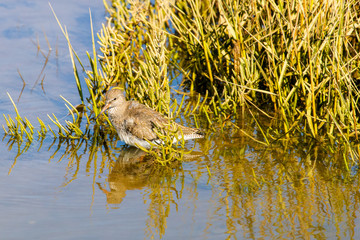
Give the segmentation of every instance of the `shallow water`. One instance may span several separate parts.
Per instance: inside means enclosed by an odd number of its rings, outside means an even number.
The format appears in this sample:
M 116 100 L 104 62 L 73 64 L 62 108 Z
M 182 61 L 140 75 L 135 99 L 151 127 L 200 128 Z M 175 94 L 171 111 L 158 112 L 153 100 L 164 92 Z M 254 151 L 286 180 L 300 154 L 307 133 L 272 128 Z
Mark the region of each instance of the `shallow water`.
M 100 239 L 108 238 L 133 239 L 161 238 L 170 239 L 359 239 L 359 183 L 356 169 L 345 175 L 341 165 L 335 166 L 328 159 L 341 159 L 341 154 L 329 151 L 326 146 L 305 144 L 300 141 L 290 146 L 278 144 L 269 148 L 242 135 L 232 127 L 210 134 L 206 139 L 187 142 L 186 147 L 191 148 L 195 143 L 195 151 L 183 161 L 164 168 L 154 163 L 138 150 L 125 147 L 120 141 L 110 141 L 94 152 L 89 151 L 95 144 L 90 141 L 55 142 L 49 137 L 45 141 L 32 144 L 28 150 L 18 156 L 23 148 L 5 138 L 0 143 L 0 213 L 0 227 L 1 239 Z M 5 92 L 9 92 L 17 104 L 21 114 L 31 120 L 39 117 L 45 120 L 47 114 L 65 115 L 67 110 L 59 95 L 63 96 L 74 103 L 78 101 L 67 45 L 46 1 L 1 1 L 0 6 L 0 19 L 3 23 L 0 27 L 0 54 L 7 57 L 0 58 L 0 78 L 2 89 L 0 93 L 0 112 L 13 115 L 13 108 Z M 52 5 L 61 22 L 67 26 L 74 47 L 82 59 L 86 59 L 85 50 L 91 51 L 91 40 L 88 8 L 91 8 L 95 31 L 99 30 L 105 16 L 102 1 L 52 1 Z M 254 121 L 245 117 L 234 123 L 243 129 L 251 131 L 256 127 Z M 37 38 L 45 57 L 49 51 L 44 32 L 52 49 L 43 72 L 45 58 L 37 49 Z M 27 83 L 21 95 L 22 81 L 17 69 Z M 44 76 L 43 86 L 39 83 Z M 260 133 L 257 138 L 262 141 Z M 0 123 L 5 124 L 1 117 Z

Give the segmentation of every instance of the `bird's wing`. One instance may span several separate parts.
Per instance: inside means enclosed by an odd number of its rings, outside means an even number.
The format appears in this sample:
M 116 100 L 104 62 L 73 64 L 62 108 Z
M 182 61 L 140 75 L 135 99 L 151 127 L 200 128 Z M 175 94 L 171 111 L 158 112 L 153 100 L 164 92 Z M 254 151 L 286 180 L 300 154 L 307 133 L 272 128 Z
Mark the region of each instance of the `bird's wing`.
M 128 110 L 128 118 L 124 122 L 126 131 L 130 132 L 133 135 L 140 139 L 144 139 L 151 141 L 158 139 L 156 131 L 163 131 L 165 125 L 169 122 L 164 116 L 150 108 L 135 101 L 131 101 Z

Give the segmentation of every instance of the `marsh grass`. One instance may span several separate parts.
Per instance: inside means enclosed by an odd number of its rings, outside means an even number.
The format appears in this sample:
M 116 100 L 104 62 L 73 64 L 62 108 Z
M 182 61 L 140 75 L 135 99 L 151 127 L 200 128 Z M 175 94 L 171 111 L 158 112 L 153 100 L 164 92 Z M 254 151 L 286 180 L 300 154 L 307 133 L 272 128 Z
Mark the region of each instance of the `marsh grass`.
M 93 43 L 92 55 L 88 53 L 91 69 L 87 71 L 72 46 L 65 27 L 58 22 L 68 43 L 81 105 L 81 111 L 66 100 L 72 120 L 61 123 L 54 115 L 49 117 L 56 126 L 57 132 L 49 126 L 41 128 L 40 137 L 51 131 L 55 138 L 97 138 L 93 134 L 113 131 L 102 127 L 110 123 L 106 116 L 94 120 L 103 105 L 105 92 L 115 85 L 125 89 L 127 99 L 134 99 L 160 112 L 172 120 L 181 116 L 193 116 L 194 125 L 200 124 L 207 132 L 226 131 L 234 128 L 267 147 L 284 141 L 291 145 L 293 138 L 329 145 L 331 149 L 341 149 L 344 162 L 349 166 L 350 162 L 357 162 L 359 154 L 358 138 L 360 112 L 358 106 L 359 97 L 360 35 L 360 1 L 295 1 L 285 2 L 212 0 L 148 1 L 103 1 L 109 15 L 107 21 L 97 35 L 100 54 L 96 53 L 94 33 L 92 37 Z M 7 134 L 20 138 L 24 135 L 30 140 L 32 132 L 25 128 L 26 119 L 13 121 L 7 116 Z M 177 155 L 167 136 L 160 136 L 166 144 L 160 158 L 157 152 L 150 151 L 161 163 L 168 162 L 168 156 Z M 236 121 L 240 115 L 250 114 L 255 121 L 255 129 L 246 132 Z M 78 67 L 87 74 L 83 82 L 80 76 Z M 95 121 L 101 131 L 93 131 L 92 126 Z M 268 120 L 258 122 L 258 113 Z
M 216 115 L 233 113 L 243 106 L 247 109 L 251 106 L 261 111 L 265 110 L 282 121 L 271 133 L 257 125 L 265 137 L 276 139 L 289 139 L 298 132 L 322 142 L 343 145 L 349 155 L 344 155 L 345 161 L 358 159 L 357 144 L 359 110 L 358 106 L 359 92 L 357 83 L 359 68 L 359 1 L 298 1 L 282 3 L 243 1 L 176 1 L 172 15 L 173 25 L 176 30 L 176 41 L 179 55 L 183 56 L 181 67 L 188 69 L 188 74 L 184 81 L 184 85 L 201 92 L 209 92 L 210 101 L 209 107 L 206 111 Z

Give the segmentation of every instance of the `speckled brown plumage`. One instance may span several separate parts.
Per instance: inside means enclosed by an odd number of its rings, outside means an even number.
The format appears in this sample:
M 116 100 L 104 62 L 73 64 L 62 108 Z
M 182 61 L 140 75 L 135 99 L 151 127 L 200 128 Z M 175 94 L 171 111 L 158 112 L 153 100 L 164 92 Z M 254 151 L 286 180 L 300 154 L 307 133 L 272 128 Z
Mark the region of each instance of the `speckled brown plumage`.
M 169 124 L 169 120 L 161 114 L 150 108 L 136 101 L 126 101 L 122 91 L 119 89 L 114 88 L 106 93 L 106 98 L 105 105 L 102 110 L 101 113 L 108 109 L 108 115 L 112 124 L 115 128 L 121 140 L 130 145 L 135 146 L 139 145 L 149 149 L 151 146 L 146 140 L 156 144 L 160 144 L 156 131 L 160 131 L 164 134 L 166 134 L 166 130 L 165 126 Z M 184 140 L 190 139 L 201 138 L 203 137 L 203 133 L 199 129 L 182 126 L 182 125 L 175 123 L 176 127 L 180 128 L 183 133 Z M 177 141 L 176 137 L 173 142 Z

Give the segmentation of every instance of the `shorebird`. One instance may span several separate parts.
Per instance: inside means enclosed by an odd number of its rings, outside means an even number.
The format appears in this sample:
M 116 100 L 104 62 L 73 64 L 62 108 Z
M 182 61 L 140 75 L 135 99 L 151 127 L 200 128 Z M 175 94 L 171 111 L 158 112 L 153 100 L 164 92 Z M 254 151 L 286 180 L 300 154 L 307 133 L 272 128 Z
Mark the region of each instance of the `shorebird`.
M 102 109 L 99 115 L 108 110 L 108 115 L 112 125 L 116 130 L 120 139 L 127 144 L 137 147 L 141 146 L 148 149 L 152 147 L 152 144 L 148 143 L 150 142 L 156 145 L 163 144 L 157 133 L 159 131 L 164 135 L 169 134 L 169 130 L 165 127 L 169 125 L 169 119 L 168 119 L 158 112 L 136 101 L 126 101 L 122 90 L 115 88 L 113 88 L 106 93 L 105 98 L 105 105 Z M 174 143 L 182 138 L 186 140 L 190 139 L 203 138 L 204 134 L 198 129 L 183 126 L 174 122 L 172 122 L 178 131 L 179 130 L 173 140 Z

